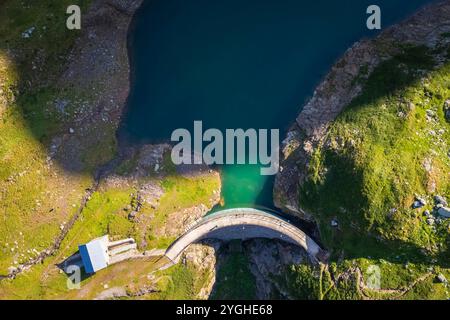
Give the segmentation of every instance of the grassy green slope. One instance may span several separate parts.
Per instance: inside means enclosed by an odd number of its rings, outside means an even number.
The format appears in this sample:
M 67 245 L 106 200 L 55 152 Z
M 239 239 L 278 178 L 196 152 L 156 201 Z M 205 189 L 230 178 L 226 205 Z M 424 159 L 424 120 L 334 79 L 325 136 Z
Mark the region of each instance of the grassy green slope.
M 254 275 L 252 274 L 250 270 L 248 257 L 241 252 L 232 252 L 227 255 L 223 256 L 224 261 L 221 261 L 218 269 L 217 282 L 210 298 L 219 300 L 222 299 L 244 300 L 255 299 L 256 293 L 256 284 Z
M 29 261 L 48 248 L 61 233 L 61 228 L 77 211 L 87 188 L 94 184 L 93 172 L 97 167 L 114 157 L 116 144 L 114 129 L 106 125 L 87 129 L 96 131 L 91 135 L 104 137 L 102 145 L 97 140 L 85 141 L 78 146 L 83 165 L 79 172 L 71 172 L 62 167 L 57 160 L 48 161 L 49 152 L 53 137 L 68 134 L 68 128 L 78 113 L 83 112 L 83 106 L 92 104 L 94 93 L 78 87 L 62 88 L 58 81 L 67 63 L 68 56 L 81 32 L 66 30 L 66 9 L 69 5 L 79 4 L 84 14 L 92 0 L 50 0 L 28 1 L 5 0 L 0 2 L 0 275 L 6 275 L 11 269 Z M 132 193 L 136 193 L 135 186 L 120 188 L 101 189 L 94 193 L 79 217 L 62 242 L 59 250 L 39 264 L 13 278 L 0 281 L 0 299 L 11 299 L 92 298 L 105 289 L 102 283 L 107 281 L 112 285 L 128 286 L 154 271 L 152 264 L 139 261 L 125 262 L 84 280 L 82 286 L 86 289 L 69 291 L 66 285 L 67 277 L 56 266 L 77 251 L 77 245 L 107 233 L 118 238 L 133 236 L 140 242 L 142 234 L 150 237 L 152 233 L 143 233 L 148 228 L 159 228 L 166 223 L 168 210 L 182 210 L 208 201 L 212 191 L 220 186 L 220 178 L 206 176 L 189 179 L 178 176 L 172 169 L 161 182 L 165 192 L 158 209 L 144 206 L 141 213 L 155 218 L 150 225 L 133 223 L 128 218 L 128 213 L 124 210 L 133 200 Z M 167 285 L 156 298 L 171 297 L 188 298 L 197 293 L 189 281 L 174 288 Z M 161 274 L 202 281 L 197 271 L 184 266 Z M 148 240 L 148 249 L 167 245 L 172 239 L 152 237 Z M 70 101 L 63 112 L 59 111 L 56 101 Z M 22 37 L 22 33 L 35 27 L 29 38 Z M 126 176 L 126 166 L 120 166 Z
M 429 254 L 439 254 L 448 248 L 437 247 L 448 235 L 448 220 L 434 227 L 428 226 L 422 213 L 426 209 L 432 210 L 432 196 L 439 195 L 450 197 L 450 159 L 447 154 L 450 149 L 450 124 L 444 119 L 443 104 L 450 95 L 450 63 L 444 64 L 435 71 L 433 58 L 426 48 L 407 48 L 404 53 L 384 63 L 376 69 L 368 80 L 363 94 L 353 101 L 331 126 L 325 143 L 315 151 L 308 182 L 303 186 L 300 199 L 301 204 L 317 214 L 324 241 L 332 248 L 341 248 L 355 255 L 385 254 L 384 249 L 377 253 L 378 245 L 367 247 L 367 242 L 362 243 L 357 239 L 380 238 L 391 248 L 425 248 Z M 429 205 L 421 209 L 411 209 L 415 195 L 426 197 Z M 334 218 L 338 219 L 339 227 L 334 229 L 329 222 Z
M 434 210 L 433 196 L 440 195 L 450 199 L 450 123 L 445 119 L 444 104 L 450 97 L 450 62 L 447 48 L 430 49 L 423 47 L 405 47 L 402 54 L 382 63 L 365 82 L 363 93 L 350 104 L 331 125 L 323 144 L 315 150 L 309 169 L 307 181 L 301 187 L 299 203 L 316 217 L 324 244 L 331 252 L 331 266 L 321 271 L 321 287 L 317 296 L 324 298 L 362 298 L 368 296 L 374 298 L 448 298 L 448 292 L 445 285 L 436 281 L 437 274 L 441 273 L 448 276 L 450 241 L 450 219 L 439 218 Z M 364 280 L 364 270 L 370 265 L 376 265 L 381 268 L 381 290 L 368 292 L 355 285 Z M 301 283 L 315 282 L 310 272 L 293 272 L 294 279 Z M 427 205 L 418 209 L 411 208 L 416 196 L 426 199 Z M 426 221 L 425 210 L 429 210 L 435 216 L 435 222 L 432 226 Z M 330 223 L 337 220 L 337 228 Z
M 79 33 L 78 31 L 69 32 L 65 27 L 66 7 L 74 1 L 43 1 L 1 1 L 0 6 L 0 220 L 0 274 L 6 274 L 9 267 L 14 267 L 35 257 L 37 253 L 49 247 L 60 232 L 60 225 L 68 220 L 75 212 L 86 187 L 91 186 L 92 180 L 89 174 L 74 175 L 65 173 L 57 166 L 50 166 L 47 159 L 50 138 L 61 129 L 65 121 L 70 120 L 61 118 L 53 105 L 57 95 L 61 96 L 74 95 L 70 92 L 59 92 L 53 84 L 63 67 L 68 53 Z M 30 38 L 23 38 L 22 33 L 34 27 Z M 76 1 L 84 10 L 90 1 Z

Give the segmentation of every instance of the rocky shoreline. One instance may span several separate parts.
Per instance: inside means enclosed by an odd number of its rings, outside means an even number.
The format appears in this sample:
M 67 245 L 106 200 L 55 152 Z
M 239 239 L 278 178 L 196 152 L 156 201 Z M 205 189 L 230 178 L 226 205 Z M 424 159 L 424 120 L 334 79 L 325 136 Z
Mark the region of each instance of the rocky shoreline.
M 374 39 L 358 41 L 338 60 L 316 89 L 313 96 L 302 109 L 295 122 L 291 127 L 282 145 L 282 150 L 280 170 L 276 177 L 273 192 L 274 203 L 276 207 L 309 221 L 314 221 L 314 217 L 299 206 L 299 185 L 304 182 L 309 162 L 314 151 L 322 142 L 330 124 L 350 102 L 362 92 L 364 81 L 380 63 L 387 60 L 400 52 L 402 47 L 406 45 L 435 47 L 441 39 L 441 35 L 450 31 L 450 1 L 443 1 L 425 7 L 406 20 L 385 30 Z
M 53 149 L 57 159 L 66 170 L 77 171 L 84 170 L 83 162 L 80 156 L 80 148 L 88 148 L 89 146 L 111 144 L 110 148 L 118 148 L 114 137 L 119 126 L 127 101 L 130 89 L 130 70 L 127 41 L 129 28 L 134 14 L 141 5 L 142 0 L 125 1 L 121 0 L 96 0 L 91 5 L 87 13 L 83 16 L 82 25 L 82 34 L 77 40 L 72 51 L 69 56 L 66 69 L 58 81 L 60 88 L 76 88 L 77 92 L 88 96 L 87 103 L 75 103 L 78 110 L 67 131 L 63 136 L 54 138 Z M 72 100 L 64 103 L 74 103 Z

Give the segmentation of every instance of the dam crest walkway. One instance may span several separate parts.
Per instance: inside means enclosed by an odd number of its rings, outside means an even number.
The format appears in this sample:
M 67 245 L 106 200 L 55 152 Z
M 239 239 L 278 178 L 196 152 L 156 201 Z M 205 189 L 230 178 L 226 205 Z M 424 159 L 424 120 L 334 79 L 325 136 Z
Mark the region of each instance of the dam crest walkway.
M 210 214 L 197 221 L 187 228 L 187 231 L 171 244 L 165 252 L 165 256 L 175 264 L 180 257 L 182 252 L 191 244 L 206 239 L 216 239 L 226 241 L 238 239 L 245 240 L 255 238 L 278 239 L 304 248 L 314 262 L 322 262 L 326 260 L 326 254 L 315 241 L 299 228 L 294 225 L 288 220 L 263 210 L 251 208 L 234 208 L 220 211 Z

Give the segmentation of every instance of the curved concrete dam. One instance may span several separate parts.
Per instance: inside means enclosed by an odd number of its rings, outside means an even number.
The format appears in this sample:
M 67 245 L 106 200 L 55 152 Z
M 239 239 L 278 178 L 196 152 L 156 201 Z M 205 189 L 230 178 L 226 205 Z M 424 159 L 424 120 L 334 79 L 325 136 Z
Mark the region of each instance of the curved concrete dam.
M 289 221 L 262 210 L 250 208 L 236 208 L 219 211 L 204 217 L 195 223 L 181 236 L 174 242 L 169 247 L 166 251 L 165 256 L 175 263 L 179 258 L 181 254 L 190 244 L 205 239 L 217 239 L 227 241 L 238 239 L 245 240 L 255 238 L 277 239 L 285 241 L 304 248 L 308 253 L 314 262 L 326 261 L 327 253 L 321 249 L 317 243 L 300 229 L 289 222 Z

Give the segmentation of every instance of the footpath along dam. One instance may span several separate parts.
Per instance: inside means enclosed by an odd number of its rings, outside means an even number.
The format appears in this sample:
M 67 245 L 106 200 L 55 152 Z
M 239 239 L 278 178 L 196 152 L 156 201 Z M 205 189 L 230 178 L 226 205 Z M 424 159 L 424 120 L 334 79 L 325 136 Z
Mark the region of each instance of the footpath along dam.
M 205 239 L 217 239 L 227 241 L 238 239 L 245 240 L 255 238 L 277 239 L 285 241 L 304 248 L 314 262 L 324 262 L 327 256 L 326 252 L 321 249 L 317 243 L 300 229 L 287 220 L 262 210 L 251 208 L 236 208 L 219 211 L 206 216 L 196 222 L 188 228 L 186 232 L 170 245 L 164 254 L 167 259 L 176 264 L 181 254 L 190 244 Z

